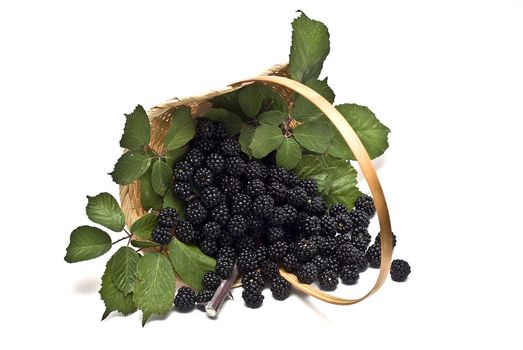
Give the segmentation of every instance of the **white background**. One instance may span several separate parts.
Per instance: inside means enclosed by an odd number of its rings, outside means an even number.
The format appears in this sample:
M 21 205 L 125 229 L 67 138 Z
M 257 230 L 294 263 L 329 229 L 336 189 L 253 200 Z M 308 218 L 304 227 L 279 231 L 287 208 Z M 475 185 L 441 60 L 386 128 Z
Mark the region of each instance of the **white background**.
M 2 170 L 0 200 L 2 241 L 0 303 L 2 344 L 6 348 L 48 347 L 95 348 L 191 348 L 202 344 L 212 348 L 265 348 L 316 345 L 350 348 L 471 348 L 483 345 L 489 348 L 522 348 L 519 334 L 523 289 L 518 285 L 521 274 L 521 163 L 523 103 L 523 4 L 519 1 L 335 1 L 183 2 L 50 1 L 2 1 L 0 8 L 0 81 Z M 290 24 L 298 8 L 329 25 L 332 50 L 323 70 L 337 95 L 336 103 L 353 102 L 369 106 L 392 131 L 387 157 L 376 162 L 389 204 L 394 229 L 400 239 L 395 255 L 410 261 L 413 271 L 407 283 L 387 282 L 379 293 L 361 304 L 346 307 L 332 306 L 297 294 L 282 303 L 273 301 L 266 289 L 266 303 L 260 310 L 245 309 L 237 290 L 235 301 L 227 303 L 217 321 L 208 320 L 201 311 L 188 314 L 171 313 L 166 320 L 152 320 L 142 329 L 139 312 L 127 318 L 113 316 L 100 323 L 104 307 L 97 293 L 105 259 L 69 265 L 62 261 L 71 229 L 88 222 L 84 213 L 85 195 L 108 191 L 117 196 L 117 187 L 107 175 L 121 151 L 118 146 L 126 114 L 139 103 L 149 108 L 171 97 L 201 93 L 256 74 L 275 63 L 286 62 L 290 43 Z M 367 272 L 357 287 L 341 289 L 340 295 L 357 297 L 373 284 L 374 272 Z

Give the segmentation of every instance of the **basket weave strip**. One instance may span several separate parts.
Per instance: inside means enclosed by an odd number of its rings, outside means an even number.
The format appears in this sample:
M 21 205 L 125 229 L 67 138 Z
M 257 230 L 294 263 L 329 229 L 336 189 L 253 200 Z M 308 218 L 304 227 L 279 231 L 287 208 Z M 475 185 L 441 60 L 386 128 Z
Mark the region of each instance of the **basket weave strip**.
M 288 73 L 285 65 L 279 65 L 272 68 L 260 76 L 233 84 L 225 89 L 216 91 L 197 97 L 191 97 L 179 100 L 173 99 L 153 108 L 148 114 L 151 121 L 151 142 L 150 147 L 159 152 L 163 152 L 163 141 L 171 120 L 173 111 L 180 106 L 190 106 L 194 117 L 201 115 L 212 106 L 209 100 L 215 97 L 235 90 L 254 82 L 267 84 L 282 94 L 286 98 L 293 91 L 301 95 L 312 103 L 326 115 L 337 129 L 354 154 L 370 188 L 379 220 L 381 236 L 381 259 L 380 272 L 376 282 L 369 292 L 360 298 L 348 299 L 337 297 L 319 290 L 312 286 L 299 283 L 295 275 L 286 272 L 280 269 L 280 274 L 297 289 L 326 302 L 338 305 L 348 305 L 360 302 L 376 292 L 382 286 L 388 275 L 392 258 L 392 232 L 389 214 L 384 194 L 375 169 L 365 148 L 355 132 L 342 115 L 323 97 L 315 91 L 305 85 L 288 78 Z M 138 180 L 129 185 L 121 187 L 120 194 L 122 205 L 126 218 L 128 226 L 145 213 L 140 202 L 140 194 Z

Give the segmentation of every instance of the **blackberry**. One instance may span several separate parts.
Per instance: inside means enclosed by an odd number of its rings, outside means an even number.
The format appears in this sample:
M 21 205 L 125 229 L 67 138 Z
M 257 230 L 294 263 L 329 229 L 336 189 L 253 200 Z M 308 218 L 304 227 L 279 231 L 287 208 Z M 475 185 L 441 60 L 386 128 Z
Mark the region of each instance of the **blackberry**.
M 206 159 L 206 166 L 214 173 L 221 173 L 223 170 L 225 166 L 225 161 L 222 155 L 215 153 L 211 153 L 213 154 L 208 155 Z
M 253 252 L 254 253 L 256 249 L 257 244 L 256 243 L 252 237 L 245 235 L 236 240 L 235 245 L 236 250 L 239 254 L 245 250 L 249 250 Z
M 174 228 L 179 224 L 180 220 L 179 216 L 175 208 L 165 208 L 161 210 L 160 211 L 157 218 L 158 218 L 158 222 L 160 226 L 170 228 Z
M 152 236 L 152 240 L 157 243 L 161 245 L 168 245 L 172 238 L 172 229 L 164 227 L 158 226 L 157 226 L 153 229 Z
M 212 121 L 206 119 L 200 118 L 199 117 L 196 129 L 196 135 L 197 137 L 210 139 L 215 137 L 215 123 Z
M 247 290 L 253 292 L 260 292 L 263 290 L 264 286 L 264 280 L 260 272 L 256 271 L 251 271 L 244 274 L 241 279 L 242 286 L 244 290 Z
M 190 181 L 192 178 L 193 170 L 193 166 L 187 161 L 180 161 L 174 166 L 173 171 L 174 178 L 178 181 Z
M 245 233 L 248 224 L 245 218 L 241 215 L 234 215 L 229 221 L 227 228 L 228 228 L 228 234 L 232 237 L 238 237 Z
M 247 181 L 245 188 L 246 193 L 252 197 L 257 197 L 266 193 L 266 190 L 265 185 L 263 181 L 259 179 L 253 179 Z
M 287 251 L 288 246 L 286 245 L 288 244 L 283 241 L 277 241 L 269 246 L 268 251 L 268 256 L 272 261 L 276 262 L 280 262 L 283 258 Z
M 359 227 L 368 228 L 369 224 L 370 224 L 370 220 L 366 214 L 362 211 L 358 210 L 353 210 L 349 215 L 354 227 Z
M 186 221 L 182 221 L 178 226 L 175 233 L 177 238 L 181 241 L 188 244 L 193 244 L 197 242 L 197 234 L 193 226 L 190 222 Z
M 344 234 L 348 234 L 352 231 L 353 227 L 353 221 L 351 220 L 351 216 L 342 214 L 341 215 L 337 215 L 335 218 L 336 230 L 337 234 L 344 235 Z
M 295 222 L 298 215 L 298 212 L 296 208 L 291 205 L 287 204 L 284 204 L 282 208 L 286 211 L 286 215 L 287 223 L 290 224 L 294 223 Z
M 301 224 L 305 234 L 310 236 L 319 234 L 321 230 L 321 225 L 320 220 L 318 217 L 314 216 L 307 216 L 302 222 Z
M 297 184 L 299 180 L 298 179 L 294 173 L 286 169 L 279 167 L 272 167 L 269 172 L 269 176 L 272 181 L 276 181 L 281 183 L 285 185 L 293 187 Z
M 265 260 L 259 264 L 260 270 L 260 272 L 265 282 L 269 283 L 273 281 L 275 277 L 279 276 L 278 266 L 276 263 L 269 260 Z
M 261 306 L 263 302 L 264 298 L 264 296 L 259 292 L 254 292 L 246 290 L 242 290 L 242 298 L 244 301 L 247 307 L 252 308 L 257 308 Z
M 233 271 L 234 267 L 234 260 L 229 258 L 219 258 L 217 259 L 215 271 L 222 279 L 226 279 L 230 277 Z
M 255 218 L 249 215 L 248 220 L 249 223 L 248 228 L 248 233 L 254 237 L 259 238 L 262 233 L 264 232 L 265 226 L 263 219 Z
M 229 221 L 229 210 L 227 206 L 228 205 L 222 204 L 212 209 L 211 215 L 213 220 L 219 224 L 223 227 L 227 226 L 227 225 Z
M 208 168 L 200 168 L 195 171 L 194 176 L 194 184 L 199 187 L 202 188 L 212 185 L 214 179 L 213 174 Z
M 248 195 L 241 193 L 231 198 L 231 210 L 233 214 L 235 214 L 250 215 L 252 210 L 252 201 L 251 199 Z
M 296 272 L 296 275 L 300 283 L 309 284 L 313 283 L 317 278 L 318 276 L 318 272 L 317 268 L 313 263 L 309 262 L 300 267 Z
M 281 226 L 288 223 L 289 219 L 288 221 L 287 213 L 286 209 L 282 207 L 275 207 L 272 213 L 269 217 L 269 224 L 272 226 Z
M 262 245 L 258 245 L 255 249 L 254 252 L 257 258 L 258 264 L 258 265 L 267 260 L 268 258 L 268 249 L 266 246 Z
M 229 136 L 229 132 L 225 124 L 220 122 L 219 123 L 215 123 L 215 139 L 220 140 L 227 138 Z
M 397 238 L 395 234 L 393 232 L 392 234 L 393 248 L 396 247 L 397 242 Z M 375 239 L 375 244 L 377 244 L 381 245 L 381 236 L 379 232 Z
M 273 198 L 267 195 L 262 195 L 258 197 L 253 201 L 252 209 L 255 216 L 261 218 L 268 218 L 271 214 L 274 206 L 274 202 Z
M 200 202 L 201 201 L 193 201 L 187 205 L 186 212 L 186 219 L 191 223 L 195 225 L 197 225 L 202 224 L 207 217 L 208 213 L 206 209 Z
M 325 214 L 327 210 L 328 207 L 323 197 L 319 196 L 315 196 L 308 199 L 305 204 L 304 208 L 307 213 L 311 215 L 321 216 Z
M 318 269 L 318 273 L 322 273 L 324 271 L 329 269 L 329 263 L 327 260 L 327 259 L 320 255 L 316 255 L 311 261 L 315 264 Z
M 231 260 L 235 260 L 236 258 L 236 252 L 233 247 L 227 246 L 222 246 L 219 250 L 218 254 L 218 258 L 226 258 Z
M 188 287 L 184 286 L 179 288 L 174 301 L 175 308 L 179 311 L 183 312 L 187 312 L 193 310 L 195 306 L 196 300 L 196 296 L 194 291 Z
M 322 237 L 322 238 L 318 243 L 318 249 L 320 254 L 325 257 L 331 255 L 335 250 L 337 246 L 337 243 L 335 238 L 331 236 L 327 236 L 329 237 Z
M 220 286 L 221 282 L 221 281 L 220 277 L 216 273 L 212 271 L 209 271 L 204 274 L 202 281 L 202 284 L 204 289 L 214 291 Z
M 324 262 L 325 260 L 325 264 L 327 267 L 327 269 L 332 269 L 330 270 L 338 271 L 340 268 L 340 266 L 337 259 L 334 255 L 329 256 L 325 257 Z
M 296 256 L 300 262 L 307 262 L 311 260 L 314 256 L 316 256 L 318 252 L 318 248 L 315 242 L 311 240 L 306 239 L 302 239 L 297 243 L 295 252 L 294 252 Z
M 352 239 L 351 235 L 347 234 L 339 234 L 341 235 L 337 235 L 335 238 L 337 245 L 350 244 L 352 240 Z
M 285 232 L 282 227 L 270 227 L 267 231 L 267 240 L 270 244 L 275 242 L 284 240 L 285 236 Z
M 363 254 L 356 248 L 349 243 L 345 243 L 337 247 L 336 252 L 336 256 L 338 260 L 341 265 L 347 265 L 354 264 L 359 267 L 363 267 L 362 260 L 365 261 Z
M 224 202 L 225 202 L 225 197 L 223 194 L 217 187 L 213 186 L 209 186 L 202 189 L 201 194 L 201 202 L 205 207 L 209 208 L 213 208 Z
M 391 277 L 392 280 L 398 282 L 404 282 L 407 278 L 411 271 L 410 265 L 409 265 L 407 261 L 399 259 L 396 259 L 392 261 L 390 273 Z
M 328 215 L 323 215 L 320 219 L 320 224 L 321 228 L 320 233 L 322 236 L 329 237 L 334 237 L 336 234 L 336 222 L 334 218 Z
M 191 148 L 188 152 L 185 159 L 187 161 L 195 168 L 199 168 L 203 165 L 205 157 L 204 158 L 204 153 L 200 150 L 196 148 Z
M 297 270 L 300 266 L 300 264 L 294 253 L 287 253 L 283 258 L 282 263 L 282 267 L 287 271 L 293 273 L 297 271 Z
M 318 278 L 320 287 L 321 289 L 330 291 L 335 290 L 339 282 L 337 272 L 333 270 L 326 270 L 321 273 L 320 273 Z
M 246 164 L 245 172 L 245 176 L 249 179 L 260 179 L 264 180 L 267 175 L 267 167 L 264 165 L 256 161 L 251 161 Z
M 193 194 L 192 191 L 190 183 L 179 181 L 175 181 L 173 184 L 173 193 L 175 194 L 183 200 L 186 200 Z
M 252 251 L 248 250 L 243 250 L 239 256 L 237 262 L 240 272 L 245 273 L 252 271 L 258 268 L 258 261 L 256 256 Z
M 218 244 L 216 240 L 214 239 L 204 239 L 200 244 L 199 246 L 201 250 L 204 254 L 209 256 L 212 257 L 216 257 L 218 252 Z
M 287 199 L 288 203 L 294 206 L 295 207 L 300 208 L 304 206 L 307 202 L 308 198 L 306 191 L 302 188 L 301 187 L 297 187 L 288 191 L 288 195 Z
M 318 194 L 318 185 L 316 180 L 311 178 L 306 178 L 308 179 L 303 179 L 299 181 L 299 185 L 298 186 L 302 188 L 306 191 L 309 196 L 317 196 Z
M 351 238 L 351 244 L 361 251 L 361 252 L 365 252 L 367 249 L 372 239 L 371 236 L 366 229 L 357 229 L 356 231 L 352 233 Z
M 239 143 L 237 139 L 235 138 L 226 138 L 222 143 L 221 147 L 222 151 L 223 154 L 227 156 L 236 156 L 240 154 L 241 148 Z
M 271 182 L 267 187 L 267 192 L 270 196 L 274 198 L 275 201 L 279 203 L 283 203 L 287 201 L 287 194 L 288 190 L 286 186 L 281 183 L 277 182 Z
M 206 154 L 210 153 L 215 150 L 216 146 L 216 144 L 215 140 L 211 139 L 198 138 L 192 140 L 191 145 L 196 149 L 197 149 L 204 154 Z
M 195 300 L 197 304 L 202 304 L 206 303 L 210 301 L 214 295 L 215 291 L 213 290 L 207 290 L 206 289 L 199 291 L 196 295 L 196 296 Z
M 221 233 L 221 228 L 219 224 L 214 221 L 210 221 L 203 225 L 201 232 L 204 239 L 208 239 L 213 240 L 217 239 L 219 237 Z
M 355 205 L 355 209 L 361 211 L 365 213 L 369 219 L 373 217 L 375 215 L 376 211 L 375 206 L 373 200 L 369 195 L 363 194 L 356 200 Z
M 345 266 L 340 269 L 340 277 L 343 284 L 350 285 L 356 284 L 359 278 L 359 273 L 357 267 L 356 267 L 352 265 L 347 265 L 349 266 Z
M 370 267 L 375 268 L 379 268 L 381 264 L 381 249 L 380 245 L 376 244 L 374 244 L 370 246 L 365 254 L 365 257 Z
M 226 159 L 225 164 L 226 172 L 232 176 L 237 177 L 238 177 L 242 176 L 245 172 L 247 166 L 245 162 L 242 158 L 238 156 L 233 156 L 235 157 L 230 157 Z
M 226 195 L 230 195 L 232 197 L 237 194 L 241 191 L 242 185 L 239 179 L 235 177 L 226 175 L 222 178 L 221 182 L 221 186 L 222 190 Z
M 273 296 L 276 300 L 284 300 L 289 296 L 291 289 L 291 284 L 283 278 L 281 276 L 277 276 L 272 282 L 270 289 Z
M 333 217 L 336 217 L 340 215 L 348 215 L 349 213 L 349 212 L 345 206 L 339 203 L 334 203 L 329 209 L 329 215 Z

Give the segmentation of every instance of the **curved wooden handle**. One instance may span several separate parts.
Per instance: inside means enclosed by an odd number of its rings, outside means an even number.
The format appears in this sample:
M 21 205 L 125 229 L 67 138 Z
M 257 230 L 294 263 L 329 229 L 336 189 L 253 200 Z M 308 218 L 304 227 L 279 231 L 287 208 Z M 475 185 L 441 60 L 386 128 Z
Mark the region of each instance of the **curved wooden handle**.
M 345 141 L 352 151 L 363 173 L 370 188 L 379 220 L 381 235 L 381 262 L 379 275 L 375 284 L 369 292 L 360 298 L 354 299 L 346 299 L 337 297 L 321 291 L 313 286 L 299 283 L 296 276 L 280 269 L 280 274 L 297 289 L 319 299 L 333 304 L 342 305 L 348 305 L 360 302 L 375 293 L 384 283 L 389 273 L 392 257 L 392 234 L 390 218 L 385 197 L 374 166 L 366 150 L 361 141 L 351 126 L 334 106 L 328 102 L 325 98 L 309 87 L 296 81 L 284 77 L 276 76 L 260 76 L 249 79 L 236 83 L 241 85 L 254 82 L 264 82 L 283 86 L 298 93 L 312 103 L 324 113 L 334 125 L 340 133 Z

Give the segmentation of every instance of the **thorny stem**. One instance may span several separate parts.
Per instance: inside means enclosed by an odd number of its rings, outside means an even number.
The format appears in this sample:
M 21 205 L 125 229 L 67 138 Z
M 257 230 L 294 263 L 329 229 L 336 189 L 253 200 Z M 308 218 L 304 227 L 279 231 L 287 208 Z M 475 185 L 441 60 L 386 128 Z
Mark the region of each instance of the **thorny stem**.
M 287 119 L 283 124 L 284 134 L 284 136 L 288 138 L 289 137 L 292 135 L 292 132 L 289 124 L 290 120 L 291 119 Z
M 216 291 L 212 299 L 205 305 L 205 309 L 208 316 L 214 318 L 216 317 L 225 299 L 230 293 L 231 288 L 237 278 L 239 272 L 235 263 L 231 276 L 227 279 L 222 282 Z
M 126 239 L 132 238 L 131 237 L 131 236 L 129 233 L 128 235 L 124 237 L 113 242 L 112 243 L 113 246 L 115 244 Z

